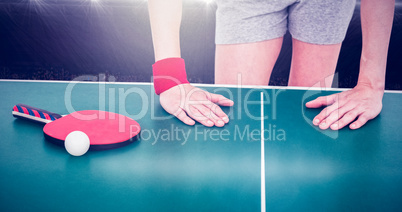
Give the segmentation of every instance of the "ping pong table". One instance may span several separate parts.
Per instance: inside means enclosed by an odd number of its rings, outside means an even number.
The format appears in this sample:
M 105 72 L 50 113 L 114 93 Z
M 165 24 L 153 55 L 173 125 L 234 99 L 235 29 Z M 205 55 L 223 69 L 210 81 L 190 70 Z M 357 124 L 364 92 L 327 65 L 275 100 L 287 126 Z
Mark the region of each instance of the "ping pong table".
M 343 129 L 338 131 L 321 130 L 311 124 L 312 119 L 321 109 L 306 109 L 304 103 L 320 95 L 328 95 L 339 90 L 329 90 L 276 87 L 248 87 L 200 85 L 203 89 L 224 95 L 234 100 L 235 106 L 222 108 L 229 115 L 230 123 L 223 127 L 187 126 L 164 111 L 150 83 L 81 82 L 31 81 L 12 81 L 2 80 L 0 84 L 1 97 L 0 104 L 1 121 L 0 134 L 0 211 L 264 211 L 402 211 L 402 92 L 385 92 L 381 114 L 358 130 Z M 44 138 L 41 125 L 14 118 L 11 114 L 12 106 L 19 102 L 63 114 L 76 110 L 106 110 L 126 115 L 138 121 L 142 130 L 139 140 L 122 148 L 104 151 L 92 151 L 81 157 L 71 156 L 61 147 L 48 142 Z

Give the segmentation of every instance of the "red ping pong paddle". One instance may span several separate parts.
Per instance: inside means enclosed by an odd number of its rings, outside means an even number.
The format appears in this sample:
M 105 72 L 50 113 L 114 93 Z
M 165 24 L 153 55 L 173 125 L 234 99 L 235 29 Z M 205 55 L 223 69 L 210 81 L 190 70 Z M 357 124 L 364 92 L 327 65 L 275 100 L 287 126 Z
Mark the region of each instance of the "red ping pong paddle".
M 14 117 L 25 119 L 36 122 L 46 124 L 43 129 L 44 135 L 47 140 L 56 144 L 64 146 L 64 140 L 68 134 L 74 131 L 82 131 L 90 138 L 90 150 L 104 150 L 118 148 L 129 144 L 137 140 L 141 129 L 139 124 L 134 120 L 128 117 L 115 113 L 96 110 L 91 110 L 77 111 L 65 116 L 55 113 L 22 104 L 18 104 L 13 107 L 12 113 Z

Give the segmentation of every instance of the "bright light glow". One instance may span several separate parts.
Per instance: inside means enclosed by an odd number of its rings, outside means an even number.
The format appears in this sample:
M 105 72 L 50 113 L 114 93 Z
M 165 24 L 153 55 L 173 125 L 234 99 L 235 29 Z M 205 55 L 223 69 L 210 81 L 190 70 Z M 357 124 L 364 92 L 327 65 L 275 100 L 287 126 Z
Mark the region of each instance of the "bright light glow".
M 209 4 L 213 2 L 215 0 L 203 0 L 208 4 Z

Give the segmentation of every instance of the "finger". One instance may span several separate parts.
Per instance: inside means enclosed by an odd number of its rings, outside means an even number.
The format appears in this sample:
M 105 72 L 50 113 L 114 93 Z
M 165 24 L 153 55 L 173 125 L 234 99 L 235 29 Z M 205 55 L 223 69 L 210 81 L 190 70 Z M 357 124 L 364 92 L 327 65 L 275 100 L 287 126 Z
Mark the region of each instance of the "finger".
M 335 122 L 341 118 L 340 110 L 335 110 L 329 114 L 330 115 L 325 118 L 325 119 L 320 122 L 319 127 L 322 129 L 327 129 Z
M 317 126 L 317 125 L 321 125 L 325 126 L 326 124 L 322 121 L 326 118 L 333 112 L 339 108 L 339 106 L 337 102 L 335 102 L 335 103 L 323 109 L 318 115 L 314 117 L 313 122 L 313 124 Z
M 210 93 L 210 95 L 207 95 L 207 98 L 212 102 L 218 104 L 222 106 L 233 106 L 234 104 L 235 103 L 231 100 L 221 95 L 217 94 Z
M 313 100 L 306 103 L 306 107 L 311 108 L 319 108 L 323 106 L 334 104 L 337 98 L 337 94 L 331 94 L 333 95 L 325 96 L 321 96 Z
M 358 109 L 354 109 L 355 105 L 353 104 L 347 104 L 345 105 L 340 107 L 332 112 L 324 119 L 320 122 L 319 127 L 322 129 L 326 129 L 330 127 L 332 128 L 330 129 L 336 130 L 338 129 L 338 125 L 337 121 L 341 119 L 346 113 L 352 110 L 358 111 L 356 110 Z M 339 104 L 339 102 L 336 103 Z
M 209 118 L 202 114 L 197 108 L 193 106 L 189 106 L 189 110 L 186 110 L 187 114 L 188 115 L 195 120 L 202 124 L 206 126 L 211 127 L 214 125 L 214 122 L 210 120 L 209 119 Z
M 361 127 L 365 124 L 366 124 L 368 120 L 370 120 L 364 112 L 363 114 L 361 114 L 357 120 L 350 125 L 350 129 L 357 129 Z
M 216 126 L 221 127 L 225 124 L 223 120 L 219 117 L 209 108 L 204 105 L 196 105 L 192 106 L 194 107 L 203 115 L 208 118 L 209 118 L 209 120 L 213 121 Z
M 355 120 L 358 115 L 358 113 L 354 110 L 350 110 L 352 111 L 347 112 L 340 120 L 335 123 L 331 125 L 331 129 L 336 130 L 342 129 L 344 127 L 350 123 L 354 120 Z
M 194 125 L 195 123 L 195 121 L 186 115 L 186 113 L 183 109 L 179 108 L 177 112 L 174 114 L 177 118 L 183 122 L 188 125 Z
M 204 104 L 204 106 L 208 107 L 210 110 L 224 121 L 224 123 L 228 123 L 229 121 L 229 119 L 226 113 L 222 112 L 224 111 L 217 105 L 212 103 L 210 104 Z

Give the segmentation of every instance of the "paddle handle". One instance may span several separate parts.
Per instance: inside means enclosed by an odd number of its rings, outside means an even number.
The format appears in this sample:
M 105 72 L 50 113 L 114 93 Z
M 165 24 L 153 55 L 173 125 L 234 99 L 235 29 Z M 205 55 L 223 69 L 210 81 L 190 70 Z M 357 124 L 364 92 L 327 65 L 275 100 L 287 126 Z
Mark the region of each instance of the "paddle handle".
M 62 117 L 61 115 L 41 109 L 30 106 L 23 104 L 18 104 L 13 107 L 12 113 L 14 117 L 28 120 L 40 123 L 48 123 Z

